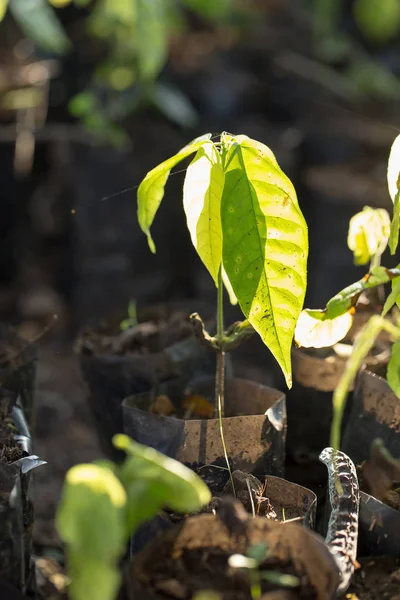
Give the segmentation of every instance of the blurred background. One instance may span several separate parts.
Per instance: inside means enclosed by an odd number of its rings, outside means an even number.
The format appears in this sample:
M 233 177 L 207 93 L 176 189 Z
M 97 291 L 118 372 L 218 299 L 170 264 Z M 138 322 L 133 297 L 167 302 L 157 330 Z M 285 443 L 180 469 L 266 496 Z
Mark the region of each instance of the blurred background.
M 86 322 L 126 308 L 131 297 L 141 306 L 158 301 L 185 299 L 215 303 L 215 288 L 191 246 L 182 210 L 183 163 L 169 181 L 165 198 L 152 230 L 158 252 L 152 256 L 136 221 L 136 188 L 147 171 L 201 133 L 226 131 L 248 135 L 270 146 L 295 186 L 310 230 L 309 284 L 306 305 L 321 308 L 334 293 L 365 273 L 354 265 L 346 243 L 348 220 L 365 205 L 392 209 L 386 182 L 386 167 L 390 146 L 400 128 L 400 0 L 0 0 L 0 318 L 17 325 L 30 338 L 41 335 L 51 323 L 51 332 L 42 337 L 38 383 L 35 451 L 44 458 L 53 457 L 49 469 L 38 472 L 37 543 L 53 545 L 55 533 L 51 521 L 65 469 L 71 464 L 99 455 L 82 399 L 84 394 L 71 342 Z

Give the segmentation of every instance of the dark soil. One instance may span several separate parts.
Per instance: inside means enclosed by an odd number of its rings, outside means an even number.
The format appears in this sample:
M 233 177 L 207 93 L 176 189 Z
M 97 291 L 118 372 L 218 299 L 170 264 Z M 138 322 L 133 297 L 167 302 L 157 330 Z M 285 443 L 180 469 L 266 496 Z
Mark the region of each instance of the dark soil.
M 150 315 L 145 313 L 139 316 L 140 321 L 134 326 L 122 331 L 120 325 L 122 319 L 113 323 L 105 320 L 100 322 L 96 329 L 84 331 L 79 344 L 79 351 L 85 354 L 114 354 L 119 355 L 156 353 L 193 335 L 188 313 L 184 311 L 174 311 L 169 314 L 165 307 L 160 306 Z
M 400 600 L 400 558 L 379 557 L 373 558 L 360 559 L 360 568 L 355 571 L 351 585 L 345 598 L 352 600 Z
M 4 401 L 0 401 L 0 460 L 5 463 L 9 464 L 18 460 L 23 456 L 23 452 L 20 446 L 14 437 L 13 432 L 14 427 L 10 413 L 10 405 Z

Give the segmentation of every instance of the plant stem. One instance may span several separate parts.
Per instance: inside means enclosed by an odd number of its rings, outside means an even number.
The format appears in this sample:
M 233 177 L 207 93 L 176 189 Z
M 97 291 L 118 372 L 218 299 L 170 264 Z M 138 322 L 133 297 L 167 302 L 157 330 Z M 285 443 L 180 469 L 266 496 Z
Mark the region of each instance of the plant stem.
M 223 447 L 224 455 L 229 473 L 233 491 L 233 494 L 236 498 L 235 488 L 224 437 L 223 428 L 224 406 L 225 380 L 225 354 L 222 350 L 217 351 L 216 370 L 215 406 L 218 416 L 221 441 Z M 217 338 L 218 342 L 222 342 L 224 333 L 223 322 L 223 292 L 222 267 L 220 267 L 218 278 L 217 316 Z

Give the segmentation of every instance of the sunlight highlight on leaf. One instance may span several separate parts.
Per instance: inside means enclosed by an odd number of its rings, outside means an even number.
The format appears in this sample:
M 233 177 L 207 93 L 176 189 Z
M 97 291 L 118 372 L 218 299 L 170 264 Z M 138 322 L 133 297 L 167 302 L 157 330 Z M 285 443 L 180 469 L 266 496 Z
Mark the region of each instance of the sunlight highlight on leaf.
M 222 167 L 220 154 L 212 142 L 205 142 L 197 152 L 195 157 L 187 169 L 183 191 L 183 201 L 187 222 L 193 245 L 202 261 L 208 270 L 218 287 L 218 276 L 222 258 L 221 198 L 224 185 L 224 172 Z
M 299 346 L 319 348 L 332 346 L 344 338 L 352 326 L 353 318 L 349 311 L 332 319 L 327 317 L 326 311 L 305 309 L 301 313 L 297 322 L 295 332 L 295 341 Z
M 389 385 L 393 391 L 397 396 L 400 400 L 400 341 L 398 341 L 393 344 L 392 348 L 391 357 L 388 364 L 387 373 L 387 380 Z

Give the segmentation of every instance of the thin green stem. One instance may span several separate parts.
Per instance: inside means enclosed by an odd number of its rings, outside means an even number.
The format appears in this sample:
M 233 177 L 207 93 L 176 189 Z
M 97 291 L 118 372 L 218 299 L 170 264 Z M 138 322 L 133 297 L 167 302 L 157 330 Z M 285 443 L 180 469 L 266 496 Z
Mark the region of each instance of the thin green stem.
M 225 380 L 225 353 L 220 350 L 217 352 L 216 371 L 216 386 L 215 390 L 216 398 L 215 405 L 217 410 L 221 440 L 233 491 L 233 495 L 236 496 L 233 478 L 225 442 L 223 428 L 224 406 Z M 218 278 L 217 318 L 217 339 L 220 344 L 223 340 L 224 333 L 223 322 L 223 292 L 222 269 L 220 267 Z

